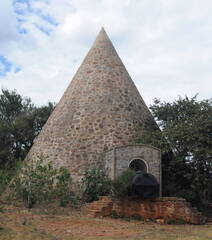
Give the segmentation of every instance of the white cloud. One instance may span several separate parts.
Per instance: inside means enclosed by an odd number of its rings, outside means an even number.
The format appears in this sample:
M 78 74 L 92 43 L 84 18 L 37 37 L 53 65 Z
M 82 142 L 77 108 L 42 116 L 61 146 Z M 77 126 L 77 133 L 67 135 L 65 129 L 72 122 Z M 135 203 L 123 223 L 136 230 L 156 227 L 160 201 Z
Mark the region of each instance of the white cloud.
M 160 0 L 156 1 L 152 0 L 135 1 L 129 0 L 92 0 L 51 0 L 48 5 L 42 1 L 32 1 L 32 9 L 37 10 L 22 17 L 26 20 L 21 26 L 29 31 L 26 35 L 17 34 L 15 14 L 10 1 L 0 1 L 0 8 L 5 10 L 0 16 L 0 43 L 4 42 L 4 47 L 0 47 L 0 52 L 17 65 L 22 67 L 22 71 L 8 73 L 6 77 L 0 79 L 0 86 L 11 89 L 16 89 L 22 94 L 30 97 L 38 104 L 44 104 L 48 101 L 58 101 L 79 66 L 101 27 L 104 25 L 119 54 L 145 100 L 149 104 L 156 97 L 166 100 L 172 100 L 179 95 L 186 95 L 193 96 L 197 91 L 202 99 L 211 97 L 210 89 L 212 85 L 211 77 L 212 73 L 212 36 L 211 31 L 212 17 L 209 13 L 212 6 L 212 2 L 208 0 L 199 1 L 195 0 Z M 38 11 L 51 18 L 59 24 L 56 26 L 34 13 Z M 34 24 L 53 30 L 49 36 L 40 31 Z M 18 4 L 19 9 L 26 10 L 26 6 Z M 4 22 L 9 22 L 9 28 L 5 30 Z
M 18 11 L 26 11 L 27 9 L 27 5 L 25 1 L 25 3 L 23 2 L 15 2 L 14 4 L 14 8 Z
M 11 1 L 5 0 L 7 1 L 0 1 L 0 53 L 2 53 L 2 52 L 6 54 L 7 52 L 13 44 L 11 43 L 14 41 L 16 41 L 18 36 L 16 26 L 17 23 L 14 11 L 10 2 Z

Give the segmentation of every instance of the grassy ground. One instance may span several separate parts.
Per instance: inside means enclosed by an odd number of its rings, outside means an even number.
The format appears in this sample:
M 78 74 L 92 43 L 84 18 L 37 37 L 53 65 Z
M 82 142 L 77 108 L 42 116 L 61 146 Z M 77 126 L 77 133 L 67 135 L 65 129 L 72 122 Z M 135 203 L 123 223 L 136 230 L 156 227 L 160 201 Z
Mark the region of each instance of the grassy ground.
M 188 225 L 170 225 L 139 221 L 133 220 L 129 221 L 122 219 L 114 219 L 108 218 L 98 219 L 88 218 L 80 212 L 67 209 L 54 209 L 50 211 L 45 209 L 34 209 L 30 211 L 26 209 L 18 207 L 6 206 L 5 205 L 1 208 L 0 215 L 0 239 L 3 240 L 77 240 L 95 240 L 99 239 L 106 240 L 124 239 L 133 240 L 212 240 L 212 225 L 209 224 L 200 226 Z

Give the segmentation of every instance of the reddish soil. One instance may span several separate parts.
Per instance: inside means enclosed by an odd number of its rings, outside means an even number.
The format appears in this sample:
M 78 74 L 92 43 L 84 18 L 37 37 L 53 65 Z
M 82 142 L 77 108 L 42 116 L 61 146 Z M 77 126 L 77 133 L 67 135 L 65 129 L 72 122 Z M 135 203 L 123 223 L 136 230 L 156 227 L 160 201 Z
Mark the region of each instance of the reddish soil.
M 142 239 L 151 240 L 155 239 L 160 240 L 173 240 L 177 239 L 196 240 L 207 240 L 212 239 L 212 225 L 195 226 L 193 225 L 171 225 L 139 221 L 133 220 L 105 218 L 89 218 L 80 211 L 68 209 L 57 208 L 53 208 L 49 210 L 44 208 L 28 210 L 24 208 L 4 205 L 3 210 L 0 214 L 0 240 L 20 240 L 18 239 L 34 240 L 44 239 L 49 240 L 88 239 L 92 240 L 99 239 Z

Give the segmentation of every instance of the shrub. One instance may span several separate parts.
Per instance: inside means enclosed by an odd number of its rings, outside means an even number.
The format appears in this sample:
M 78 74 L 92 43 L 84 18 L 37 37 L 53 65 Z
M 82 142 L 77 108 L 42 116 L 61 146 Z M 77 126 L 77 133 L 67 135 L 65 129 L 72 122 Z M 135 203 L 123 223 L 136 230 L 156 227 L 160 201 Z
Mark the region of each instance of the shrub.
M 113 181 L 112 188 L 112 198 L 117 199 L 119 200 L 124 198 L 130 195 L 132 179 L 135 174 L 131 169 L 129 169 L 125 171 Z
M 6 164 L 8 165 L 1 169 L 0 170 L 0 195 L 4 192 L 10 182 L 20 167 L 21 162 L 20 159 L 15 160 L 12 164 Z
M 4 213 L 4 209 L 3 206 L 0 206 L 0 213 Z
M 1 182 L 0 187 L 0 196 L 2 192 L 3 192 L 10 181 L 11 179 L 11 175 L 10 171 L 9 171 L 6 169 L 0 169 L 0 184 Z
M 27 165 L 23 166 L 11 185 L 12 190 L 14 193 L 16 198 L 23 201 L 25 206 L 29 208 L 33 207 L 34 204 L 38 203 L 50 203 L 59 200 L 60 206 L 66 206 L 70 202 L 71 204 L 71 197 L 73 194 L 70 190 L 71 180 L 71 176 L 67 169 L 62 167 L 58 169 L 53 168 L 53 166 L 49 163 L 45 165 L 42 160 L 38 160 L 35 164 Z
M 98 200 L 99 196 L 102 196 L 109 195 L 111 191 L 111 181 L 107 176 L 104 170 L 99 168 L 91 168 L 93 169 L 86 170 L 83 177 L 82 181 L 83 193 L 83 198 L 85 202 L 91 202 L 97 200 Z
M 65 168 L 61 168 L 58 170 L 58 174 L 56 178 L 56 185 L 55 190 L 56 194 L 59 199 L 60 203 L 60 206 L 65 207 L 71 202 L 72 205 L 76 205 L 76 201 L 74 193 L 70 191 L 71 187 L 71 177 L 69 171 Z

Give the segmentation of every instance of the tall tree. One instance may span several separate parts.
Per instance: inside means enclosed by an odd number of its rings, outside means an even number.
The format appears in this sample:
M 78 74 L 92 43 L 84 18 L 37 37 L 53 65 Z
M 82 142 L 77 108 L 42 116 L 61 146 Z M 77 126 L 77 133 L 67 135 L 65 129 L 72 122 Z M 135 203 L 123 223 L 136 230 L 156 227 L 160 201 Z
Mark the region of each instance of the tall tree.
M 23 159 L 29 150 L 33 143 L 34 138 L 38 135 L 49 116 L 54 108 L 54 104 L 48 102 L 48 105 L 40 107 L 37 107 L 32 103 L 30 98 L 23 97 L 15 91 L 2 90 L 2 92 L 0 95 L 0 167 L 13 162 L 17 159 Z
M 162 160 L 163 178 L 163 187 L 165 195 L 179 196 L 195 203 L 201 203 L 207 205 L 207 203 L 212 202 L 212 99 L 197 101 L 197 96 L 191 98 L 186 97 L 177 99 L 171 103 L 163 102 L 156 99 L 150 108 L 160 128 L 153 133 L 150 134 L 146 132 L 143 136 L 137 137 L 137 142 L 144 143 L 149 143 L 162 149 L 163 156 Z

